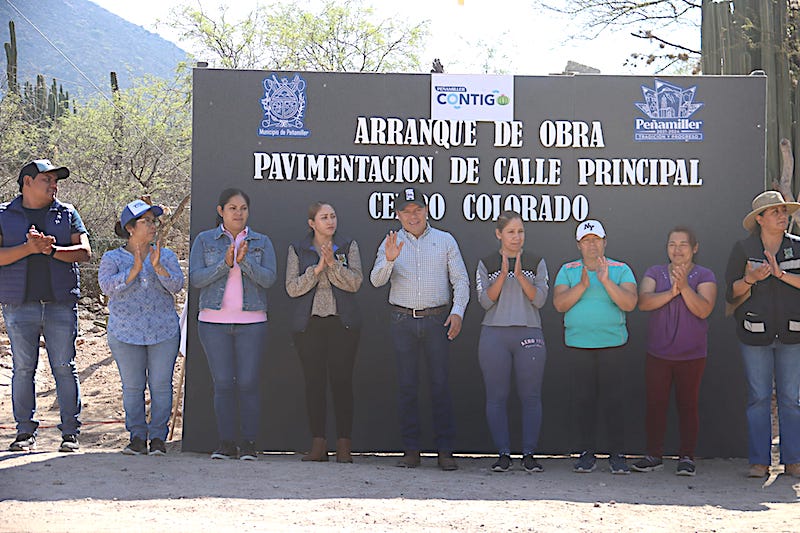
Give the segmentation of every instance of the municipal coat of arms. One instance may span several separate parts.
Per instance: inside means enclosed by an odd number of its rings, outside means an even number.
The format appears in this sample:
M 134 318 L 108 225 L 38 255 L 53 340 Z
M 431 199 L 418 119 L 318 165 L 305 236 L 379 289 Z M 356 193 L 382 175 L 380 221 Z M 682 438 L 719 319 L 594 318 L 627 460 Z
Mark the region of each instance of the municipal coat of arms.
M 290 79 L 286 77 L 279 78 L 275 74 L 263 80 L 264 96 L 260 101 L 263 112 L 263 116 L 258 132 L 259 136 L 284 137 L 306 137 L 311 133 L 303 127 L 306 107 L 306 83 L 303 78 L 296 74 Z

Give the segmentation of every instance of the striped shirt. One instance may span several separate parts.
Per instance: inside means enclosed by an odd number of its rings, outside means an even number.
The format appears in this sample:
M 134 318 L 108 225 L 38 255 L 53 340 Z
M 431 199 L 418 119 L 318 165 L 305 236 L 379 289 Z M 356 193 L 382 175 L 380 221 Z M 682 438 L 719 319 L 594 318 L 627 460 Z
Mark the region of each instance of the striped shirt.
M 404 244 L 399 256 L 393 261 L 387 261 L 385 253 L 386 238 L 383 240 L 378 249 L 375 263 L 370 275 L 371 283 L 376 287 L 380 287 L 391 281 L 389 303 L 406 308 L 419 310 L 442 306 L 450 304 L 451 288 L 453 293 L 451 313 L 463 317 L 469 298 L 469 282 L 466 268 L 456 241 L 451 234 L 428 226 L 419 239 L 403 229 L 398 231 L 398 244 L 403 241 Z

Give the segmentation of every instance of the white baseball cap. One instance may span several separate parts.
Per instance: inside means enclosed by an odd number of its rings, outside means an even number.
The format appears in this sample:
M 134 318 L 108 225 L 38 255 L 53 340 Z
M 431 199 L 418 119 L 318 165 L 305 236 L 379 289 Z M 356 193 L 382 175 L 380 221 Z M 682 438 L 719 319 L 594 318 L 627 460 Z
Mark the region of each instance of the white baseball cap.
M 591 234 L 605 239 L 606 235 L 605 230 L 600 222 L 596 220 L 587 220 L 580 223 L 576 230 L 576 240 L 579 241 L 584 237 Z

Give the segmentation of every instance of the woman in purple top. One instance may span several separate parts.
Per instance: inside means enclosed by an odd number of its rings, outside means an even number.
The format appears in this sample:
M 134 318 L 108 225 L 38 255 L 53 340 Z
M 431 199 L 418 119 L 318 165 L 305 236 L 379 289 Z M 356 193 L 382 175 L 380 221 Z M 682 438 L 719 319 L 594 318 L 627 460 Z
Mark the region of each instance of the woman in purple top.
M 685 227 L 676 227 L 669 234 L 667 245 L 669 264 L 651 266 L 646 272 L 640 285 L 639 308 L 643 311 L 651 311 L 649 319 L 646 364 L 646 414 L 647 456 L 632 465 L 634 471 L 645 472 L 661 469 L 667 410 L 671 387 L 675 384 L 680 433 L 680 445 L 677 475 L 691 476 L 695 474 L 694 455 L 699 425 L 698 406 L 699 389 L 707 354 L 707 318 L 713 309 L 717 293 L 716 279 L 712 271 L 692 262 L 699 246 L 693 230 Z

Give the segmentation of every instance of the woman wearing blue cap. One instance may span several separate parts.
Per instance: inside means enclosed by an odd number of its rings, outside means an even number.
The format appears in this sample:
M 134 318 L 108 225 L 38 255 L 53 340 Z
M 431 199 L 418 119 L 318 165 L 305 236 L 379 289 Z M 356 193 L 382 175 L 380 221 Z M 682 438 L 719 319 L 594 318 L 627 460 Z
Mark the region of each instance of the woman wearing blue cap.
M 98 276 L 100 288 L 109 298 L 108 343 L 120 372 L 127 429 L 130 433 L 130 442 L 121 452 L 128 455 L 164 455 L 166 451 L 164 440 L 168 433 L 168 423 L 172 407 L 172 375 L 180 343 L 179 319 L 175 309 L 174 296 L 183 286 L 184 278 L 175 253 L 155 243 L 158 217 L 163 213 L 162 207 L 152 206 L 141 200 L 137 200 L 125 206 L 115 227 L 115 234 L 128 240 L 124 246 L 108 251 L 101 258 Z M 146 421 L 144 390 L 149 385 L 151 401 L 150 423 Z

